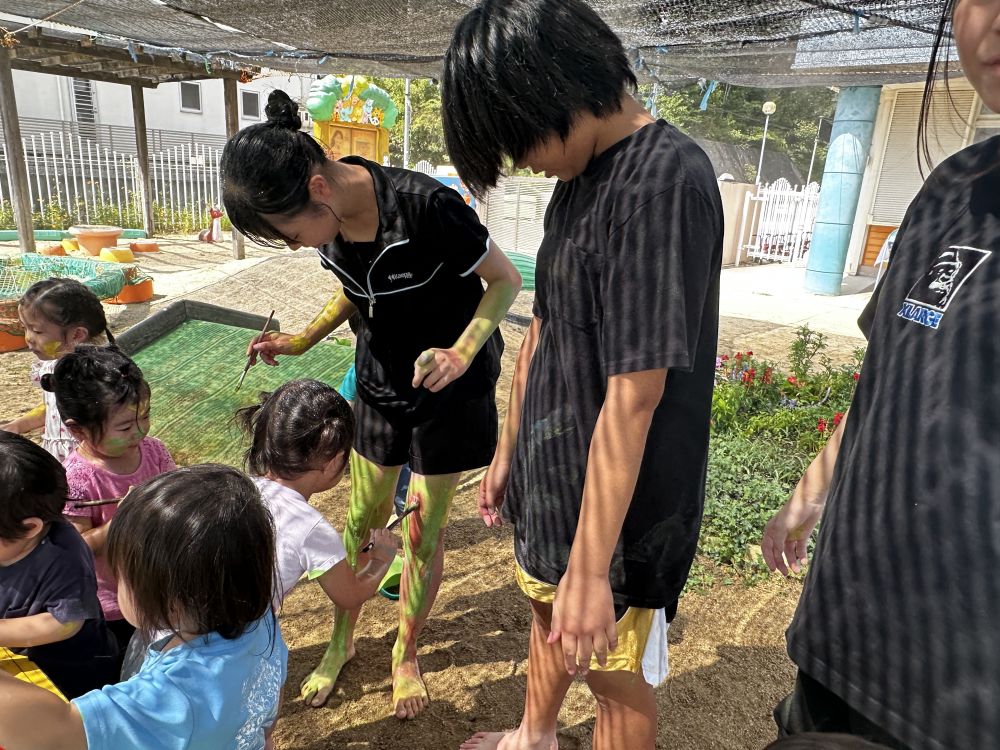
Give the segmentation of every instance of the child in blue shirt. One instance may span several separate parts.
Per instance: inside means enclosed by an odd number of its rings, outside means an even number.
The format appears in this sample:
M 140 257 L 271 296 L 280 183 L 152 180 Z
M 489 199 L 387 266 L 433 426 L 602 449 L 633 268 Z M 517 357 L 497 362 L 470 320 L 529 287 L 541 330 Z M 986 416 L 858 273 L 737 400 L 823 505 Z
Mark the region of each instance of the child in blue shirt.
M 0 747 L 16 750 L 263 750 L 267 732 L 277 715 L 280 689 L 286 677 L 287 651 L 271 608 L 274 581 L 275 545 L 272 521 L 252 480 L 230 467 L 206 465 L 185 468 L 159 475 L 135 490 L 123 501 L 109 532 L 107 559 L 119 582 L 119 604 L 125 617 L 143 634 L 167 630 L 169 634 L 153 642 L 139 673 L 127 681 L 90 692 L 67 705 L 52 694 L 0 673 Z

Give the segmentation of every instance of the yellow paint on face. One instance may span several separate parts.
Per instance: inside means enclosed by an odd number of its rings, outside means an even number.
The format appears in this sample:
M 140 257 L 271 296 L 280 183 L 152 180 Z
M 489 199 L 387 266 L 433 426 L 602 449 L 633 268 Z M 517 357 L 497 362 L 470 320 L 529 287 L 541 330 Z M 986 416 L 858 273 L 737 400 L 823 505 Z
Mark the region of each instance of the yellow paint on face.
M 46 358 L 47 359 L 57 359 L 62 349 L 62 342 L 58 341 L 49 341 L 43 344 L 42 351 Z

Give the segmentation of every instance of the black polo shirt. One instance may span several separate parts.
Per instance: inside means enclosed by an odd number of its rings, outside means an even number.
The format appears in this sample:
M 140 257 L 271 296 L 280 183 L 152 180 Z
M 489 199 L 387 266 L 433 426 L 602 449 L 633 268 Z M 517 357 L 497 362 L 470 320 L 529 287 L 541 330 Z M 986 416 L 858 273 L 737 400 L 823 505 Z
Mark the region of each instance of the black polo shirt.
M 503 342 L 498 330 L 491 336 L 464 375 L 437 394 L 411 387 L 415 360 L 426 348 L 452 348 L 473 318 L 484 293 L 483 283 L 475 272 L 488 253 L 489 235 L 477 216 L 456 191 L 425 174 L 402 169 L 384 167 L 353 155 L 340 161 L 365 167 L 372 176 L 381 221 L 375 243 L 348 243 L 340 237 L 318 249 L 322 266 L 335 274 L 361 315 L 357 339 L 356 372 L 359 397 L 389 417 L 423 419 L 452 398 L 471 399 L 491 392 L 499 374 Z
M 590 445 L 612 376 L 654 369 L 668 369 L 663 397 L 652 418 L 637 483 L 610 568 L 610 581 L 616 607 L 664 608 L 671 619 L 695 553 L 703 506 L 716 349 L 723 224 L 720 194 L 708 156 L 689 138 L 662 120 L 642 128 L 596 157 L 578 178 L 558 184 L 548 208 L 536 272 L 535 315 L 543 321 L 529 371 L 505 512 L 515 527 L 515 554 L 522 569 L 537 580 L 557 585 L 567 565 L 580 513 Z
M 907 211 L 894 246 L 890 268 L 860 322 L 870 344 L 837 461 L 806 585 L 788 636 L 789 655 L 802 670 L 903 743 L 915 749 L 1000 748 L 1000 394 L 1000 138 L 993 138 L 954 155 L 935 170 Z

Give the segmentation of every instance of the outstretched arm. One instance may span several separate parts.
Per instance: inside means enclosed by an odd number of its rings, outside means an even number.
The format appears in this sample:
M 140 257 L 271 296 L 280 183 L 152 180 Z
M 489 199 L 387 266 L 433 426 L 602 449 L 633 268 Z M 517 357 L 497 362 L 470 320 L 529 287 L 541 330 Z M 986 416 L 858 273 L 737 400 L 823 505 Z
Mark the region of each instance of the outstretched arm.
M 81 715 L 72 703 L 67 704 L 48 691 L 10 676 L 0 669 L 0 745 L 7 750 L 87 750 L 88 745 Z
M 2 430 L 18 434 L 26 434 L 43 428 L 45 424 L 46 411 L 46 407 L 43 403 L 28 412 L 21 417 L 14 420 L 0 428 Z
M 327 302 L 323 309 L 306 327 L 301 333 L 295 334 L 280 333 L 272 331 L 257 337 L 250 344 L 247 353 L 255 363 L 258 355 L 267 365 L 277 365 L 276 355 L 299 355 L 310 349 L 328 335 L 344 324 L 358 308 L 341 291 Z

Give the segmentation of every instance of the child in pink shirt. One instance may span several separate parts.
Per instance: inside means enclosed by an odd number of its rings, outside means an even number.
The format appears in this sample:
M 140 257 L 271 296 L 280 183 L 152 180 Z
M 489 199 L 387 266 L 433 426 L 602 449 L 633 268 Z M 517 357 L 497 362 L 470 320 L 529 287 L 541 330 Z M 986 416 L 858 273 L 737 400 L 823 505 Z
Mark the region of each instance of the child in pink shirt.
M 41 387 L 54 393 L 60 416 L 80 445 L 64 460 L 70 497 L 63 514 L 81 533 L 94 554 L 99 598 L 108 626 L 117 637 L 122 657 L 134 629 L 123 617 L 117 598 L 117 583 L 107 564 L 104 554 L 109 523 L 118 511 L 116 500 L 123 498 L 131 488 L 176 467 L 168 451 L 160 441 L 147 437 L 149 426 L 150 389 L 134 362 L 115 348 L 80 346 L 72 353 L 61 358 L 52 374 L 43 376 Z

